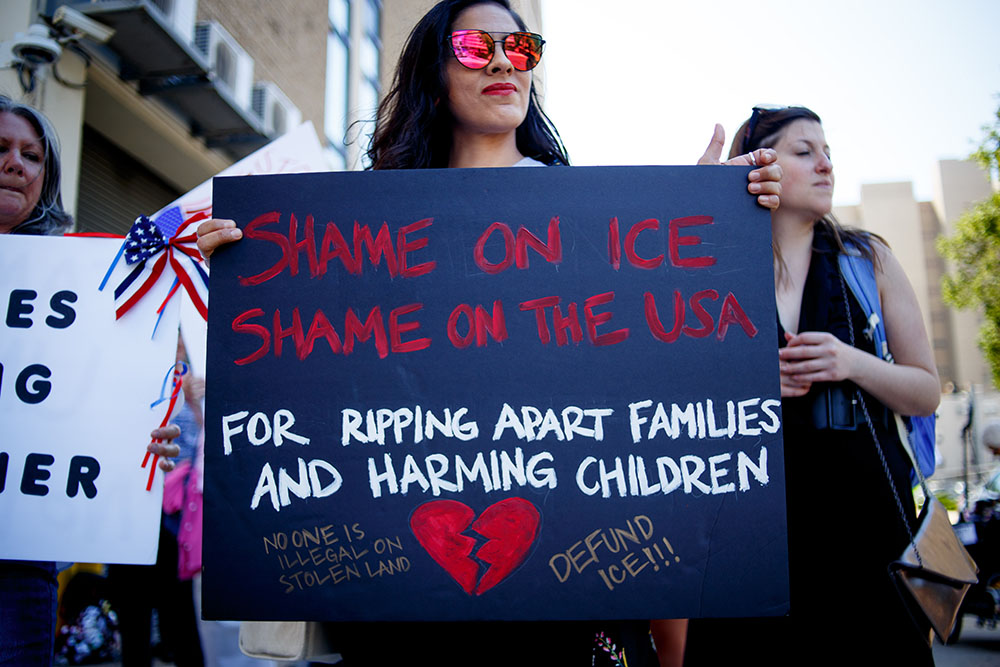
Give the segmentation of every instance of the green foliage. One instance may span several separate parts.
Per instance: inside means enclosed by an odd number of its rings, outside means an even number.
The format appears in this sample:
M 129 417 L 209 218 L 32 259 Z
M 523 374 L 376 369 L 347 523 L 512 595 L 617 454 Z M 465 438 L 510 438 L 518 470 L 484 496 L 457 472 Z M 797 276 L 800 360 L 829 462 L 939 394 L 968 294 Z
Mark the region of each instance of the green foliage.
M 935 493 L 936 497 L 948 511 L 959 511 L 960 507 L 960 498 L 955 494 L 951 492 L 939 492 Z
M 991 367 L 994 385 L 1000 388 L 1000 192 L 977 204 L 957 220 L 953 236 L 939 239 L 938 248 L 942 255 L 953 263 L 955 273 L 945 276 L 943 283 L 943 293 L 945 301 L 960 308 L 973 308 L 982 307 L 985 317 L 978 341 Z M 1000 174 L 1000 108 L 998 108 L 993 126 L 984 126 L 985 138 L 973 156 L 992 176 Z
M 973 153 L 971 157 L 981 164 L 989 173 L 991 177 L 997 176 L 1000 165 L 1000 108 L 998 108 L 993 126 L 985 125 L 982 128 L 985 134 L 984 139 L 979 148 Z

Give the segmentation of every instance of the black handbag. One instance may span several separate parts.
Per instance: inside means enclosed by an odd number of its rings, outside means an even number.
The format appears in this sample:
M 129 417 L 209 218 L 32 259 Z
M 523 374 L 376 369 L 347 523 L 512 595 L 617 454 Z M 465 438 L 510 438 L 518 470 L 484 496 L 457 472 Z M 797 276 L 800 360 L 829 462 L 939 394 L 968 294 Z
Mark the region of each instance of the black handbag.
M 901 497 L 892 477 L 875 428 L 860 390 L 856 390 L 856 399 L 861 408 L 871 433 L 885 473 L 893 492 L 899 513 L 910 537 L 910 543 L 899 558 L 889 564 L 889 572 L 912 616 L 927 622 L 918 624 L 925 628 L 928 623 L 941 641 L 945 642 L 953 630 L 962 601 L 971 586 L 977 582 L 978 567 L 956 535 L 951 525 L 945 508 L 932 493 L 911 449 L 906 430 L 899 417 L 895 419 L 901 442 L 923 489 L 925 501 L 917 520 L 918 526 L 915 534 L 906 518 Z M 854 343 L 853 325 L 844 279 L 841 275 L 841 286 L 843 291 L 852 347 Z

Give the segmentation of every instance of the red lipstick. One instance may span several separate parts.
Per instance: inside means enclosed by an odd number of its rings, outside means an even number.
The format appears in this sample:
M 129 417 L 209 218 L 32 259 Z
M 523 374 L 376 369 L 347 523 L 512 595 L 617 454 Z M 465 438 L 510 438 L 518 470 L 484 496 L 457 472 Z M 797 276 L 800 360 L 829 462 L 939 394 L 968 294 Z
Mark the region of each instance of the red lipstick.
M 488 95 L 509 95 L 514 93 L 518 90 L 515 85 L 511 83 L 494 83 L 484 88 L 481 92 L 481 94 Z

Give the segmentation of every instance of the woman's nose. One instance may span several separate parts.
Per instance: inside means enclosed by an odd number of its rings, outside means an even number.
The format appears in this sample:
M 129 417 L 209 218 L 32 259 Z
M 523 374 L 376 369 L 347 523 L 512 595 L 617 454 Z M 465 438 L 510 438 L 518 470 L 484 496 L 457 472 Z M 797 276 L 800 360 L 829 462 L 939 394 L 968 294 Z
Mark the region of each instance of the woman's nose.
M 817 164 L 817 169 L 823 172 L 829 172 L 833 170 L 832 161 L 828 155 L 821 154 L 818 165 Z
M 494 46 L 494 55 L 488 67 L 489 73 L 512 72 L 514 68 L 505 51 L 502 42 L 497 42 Z
M 19 152 L 15 150 L 8 150 L 0 159 L 0 163 L 3 166 L 0 169 L 4 173 L 15 173 L 21 176 L 24 172 L 24 165 Z

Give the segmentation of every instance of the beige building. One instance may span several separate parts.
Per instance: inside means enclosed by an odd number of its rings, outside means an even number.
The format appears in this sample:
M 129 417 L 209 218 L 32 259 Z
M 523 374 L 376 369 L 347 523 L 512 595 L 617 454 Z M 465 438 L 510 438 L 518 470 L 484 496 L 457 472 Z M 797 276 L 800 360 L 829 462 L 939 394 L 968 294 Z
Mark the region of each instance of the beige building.
M 993 190 L 985 172 L 971 161 L 943 160 L 937 164 L 936 193 L 933 202 L 916 202 L 910 182 L 862 185 L 862 202 L 856 206 L 838 207 L 834 213 L 842 223 L 858 226 L 879 234 L 888 241 L 913 285 L 933 347 L 943 390 L 962 389 L 975 385 L 990 387 L 992 383 L 989 367 L 974 341 L 980 320 L 976 313 L 956 310 L 942 302 L 941 282 L 946 266 L 936 249 L 937 237 L 951 233 L 955 222 L 970 205 L 989 196 Z
M 936 249 L 936 238 L 952 233 L 956 221 L 968 207 L 992 194 L 992 186 L 985 172 L 974 161 L 942 160 L 937 165 L 934 200 L 930 202 L 916 202 L 911 182 L 863 185 L 860 205 L 835 208 L 835 214 L 841 222 L 863 228 L 879 234 L 888 241 L 913 285 L 933 348 L 942 386 L 943 398 L 938 414 L 939 465 L 935 480 L 958 479 L 967 471 L 973 478 L 996 467 L 996 462 L 981 442 L 981 434 L 988 425 L 1000 418 L 1000 395 L 993 386 L 989 367 L 976 342 L 982 314 L 971 311 L 960 311 L 943 303 L 940 283 L 947 267 Z M 962 443 L 962 430 L 969 420 L 969 402 L 976 403 L 971 428 L 973 447 L 967 450 Z

